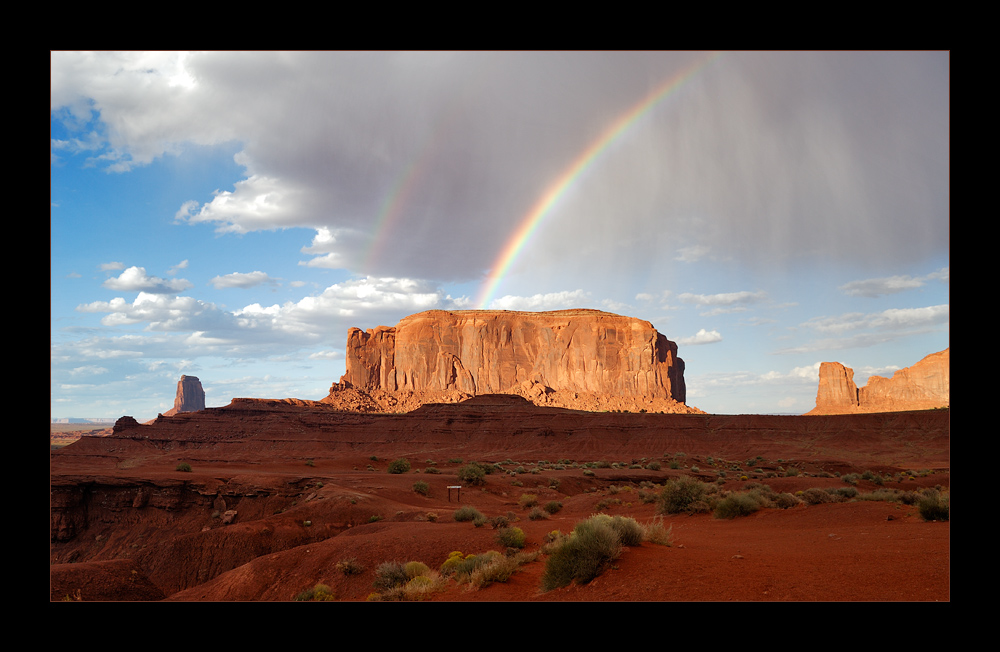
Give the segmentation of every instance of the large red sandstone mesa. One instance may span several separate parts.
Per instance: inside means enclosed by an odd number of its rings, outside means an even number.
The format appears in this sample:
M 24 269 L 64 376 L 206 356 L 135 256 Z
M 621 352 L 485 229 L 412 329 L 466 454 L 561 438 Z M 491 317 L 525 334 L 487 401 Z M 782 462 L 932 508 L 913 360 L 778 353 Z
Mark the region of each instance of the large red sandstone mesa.
M 177 390 L 175 398 L 174 407 L 163 415 L 166 416 L 172 416 L 179 413 L 200 411 L 206 409 L 205 400 L 205 393 L 198 377 L 182 375 L 177 386 Z
M 684 363 L 677 355 L 677 345 L 655 330 L 650 322 L 596 310 L 579 309 L 545 312 L 493 311 L 485 310 L 455 311 L 431 310 L 406 317 L 394 327 L 381 326 L 366 331 L 350 328 L 346 348 L 346 373 L 330 390 L 329 403 L 349 389 L 369 393 L 388 392 L 395 395 L 453 393 L 460 397 L 498 393 L 519 394 L 538 404 L 570 404 L 588 397 L 600 397 L 600 407 L 607 408 L 615 398 L 627 400 L 622 409 L 638 408 L 644 401 L 656 409 L 685 407 Z
M 865 386 L 857 388 L 853 380 L 853 370 L 837 362 L 822 362 L 819 373 L 819 386 L 815 408 L 807 414 L 838 414 L 862 412 L 883 412 L 930 409 L 950 406 L 950 348 L 927 356 L 911 367 L 897 370 L 891 379 L 879 376 L 871 376 Z

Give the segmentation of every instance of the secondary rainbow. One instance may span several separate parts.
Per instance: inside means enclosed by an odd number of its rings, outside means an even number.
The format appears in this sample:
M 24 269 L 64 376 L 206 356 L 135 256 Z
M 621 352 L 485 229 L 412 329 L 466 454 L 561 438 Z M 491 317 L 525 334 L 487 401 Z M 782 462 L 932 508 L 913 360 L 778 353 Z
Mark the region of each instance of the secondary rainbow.
M 373 235 L 362 262 L 362 269 L 368 274 L 371 270 L 372 266 L 380 261 L 382 250 L 392 226 L 396 221 L 401 213 L 405 201 L 411 194 L 426 170 L 425 155 L 423 147 L 415 159 L 409 163 L 396 180 L 383 201 L 373 229 Z
M 614 122 L 600 137 L 583 151 L 547 190 L 520 222 L 515 232 L 501 251 L 483 285 L 476 305 L 481 309 L 486 309 L 503 279 L 540 224 L 567 191 L 608 147 L 615 141 L 635 122 L 694 75 L 718 57 L 721 53 L 713 53 L 705 58 L 696 62 L 662 84 Z

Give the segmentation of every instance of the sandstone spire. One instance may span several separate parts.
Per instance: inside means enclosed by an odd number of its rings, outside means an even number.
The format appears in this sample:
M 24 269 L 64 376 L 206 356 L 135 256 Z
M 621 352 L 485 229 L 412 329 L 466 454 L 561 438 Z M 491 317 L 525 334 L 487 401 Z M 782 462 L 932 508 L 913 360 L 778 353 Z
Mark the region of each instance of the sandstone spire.
M 205 409 L 205 393 L 198 377 L 182 375 L 177 385 L 177 389 L 173 408 L 164 414 L 164 416 L 171 416 L 183 412 L 193 412 Z

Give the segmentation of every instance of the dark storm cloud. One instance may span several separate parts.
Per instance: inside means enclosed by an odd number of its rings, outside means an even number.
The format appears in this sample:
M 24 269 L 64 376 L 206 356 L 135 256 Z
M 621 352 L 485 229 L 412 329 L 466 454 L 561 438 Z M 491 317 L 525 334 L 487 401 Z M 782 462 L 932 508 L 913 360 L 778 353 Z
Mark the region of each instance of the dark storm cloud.
M 614 122 L 670 77 L 706 55 L 689 53 L 396 53 L 209 53 L 170 58 L 159 66 L 113 54 L 113 65 L 93 55 L 72 59 L 72 84 L 60 73 L 70 65 L 54 57 L 53 99 L 81 113 L 79 97 L 88 96 L 108 126 L 116 164 L 124 170 L 189 142 L 240 141 L 248 178 L 214 197 L 193 197 L 187 220 L 213 222 L 226 232 L 298 226 L 329 231 L 325 254 L 353 272 L 437 279 L 475 279 L 490 266 L 519 223 L 550 185 Z M 651 261 L 691 260 L 683 251 L 765 267 L 799 259 L 845 261 L 861 266 L 916 261 L 948 250 L 948 53 L 773 53 L 726 53 L 695 74 L 627 130 L 585 172 L 547 216 L 522 261 L 550 273 L 607 274 L 649 273 Z

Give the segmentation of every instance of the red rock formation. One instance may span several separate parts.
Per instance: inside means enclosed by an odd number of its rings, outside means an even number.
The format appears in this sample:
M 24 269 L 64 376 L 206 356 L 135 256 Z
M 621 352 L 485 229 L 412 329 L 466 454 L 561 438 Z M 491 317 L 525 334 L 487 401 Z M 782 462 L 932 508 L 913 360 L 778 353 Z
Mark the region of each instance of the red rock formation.
M 807 414 L 840 414 L 858 412 L 885 412 L 929 409 L 950 406 L 950 348 L 929 355 L 911 367 L 896 371 L 891 379 L 872 375 L 864 387 L 857 388 L 853 381 L 853 370 L 835 362 L 823 362 L 820 367 L 816 408 Z
M 842 409 L 845 414 L 858 406 L 858 390 L 853 380 L 853 369 L 846 367 L 838 362 L 823 362 L 820 367 L 819 376 L 819 387 L 815 404 L 830 409 Z
M 324 401 L 339 402 L 345 389 L 396 394 L 452 394 L 452 399 L 493 393 L 518 394 L 538 404 L 574 407 L 573 402 L 585 401 L 608 410 L 610 398 L 628 399 L 618 409 L 645 409 L 642 404 L 654 401 L 658 411 L 685 402 L 684 363 L 677 356 L 677 346 L 646 321 L 594 310 L 580 309 L 548 312 L 486 311 L 427 311 L 404 318 L 394 327 L 381 326 L 367 331 L 352 327 L 348 332 L 346 373 Z
M 193 412 L 205 409 L 205 393 L 198 377 L 182 375 L 177 386 L 177 390 L 175 398 L 174 407 L 163 415 L 170 416 L 183 412 Z

